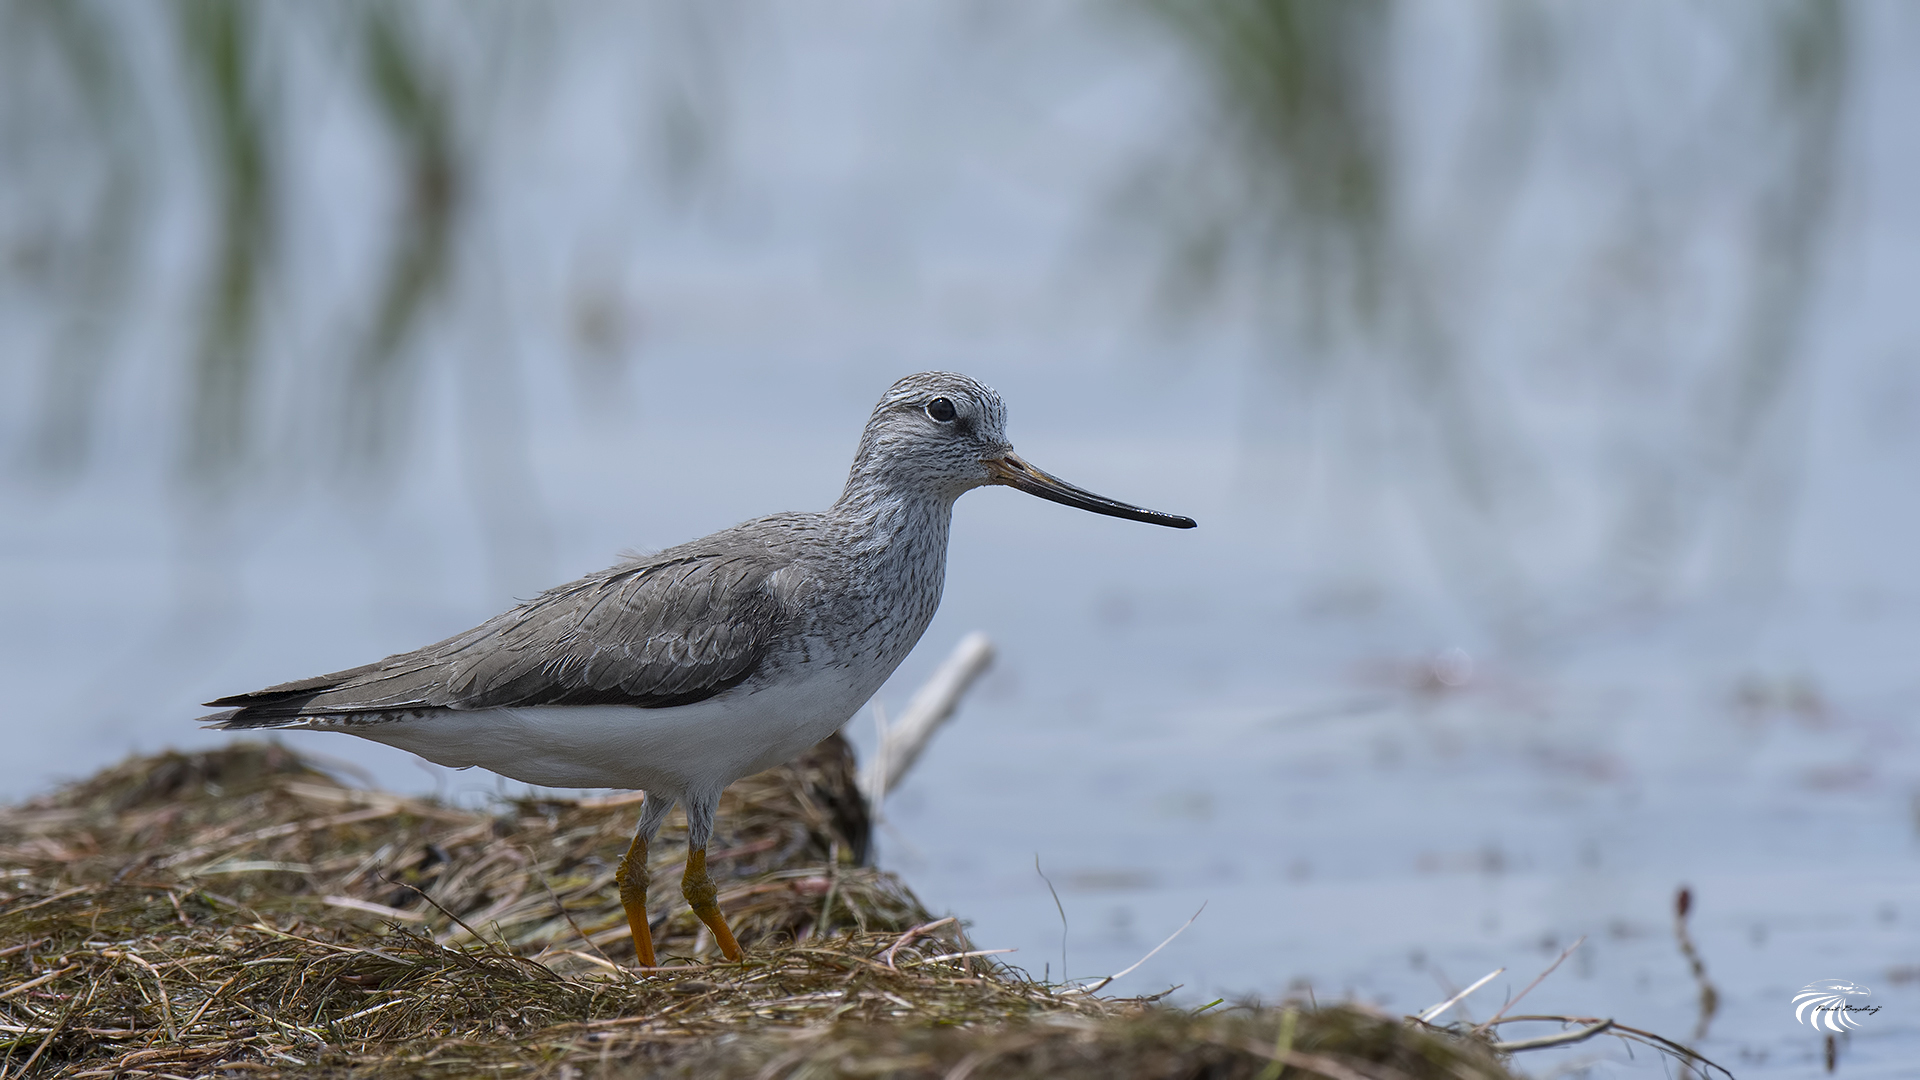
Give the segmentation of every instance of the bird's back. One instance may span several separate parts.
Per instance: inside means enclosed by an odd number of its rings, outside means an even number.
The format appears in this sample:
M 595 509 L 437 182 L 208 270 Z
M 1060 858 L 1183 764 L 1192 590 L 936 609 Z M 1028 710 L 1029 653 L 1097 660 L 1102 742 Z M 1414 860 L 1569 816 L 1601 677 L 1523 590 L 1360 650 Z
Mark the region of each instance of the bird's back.
M 347 725 L 385 722 L 436 710 L 467 711 L 517 707 L 615 705 L 644 709 L 668 708 L 702 701 L 749 680 L 794 618 L 795 551 L 817 528 L 818 515 L 786 514 L 751 522 L 648 556 L 636 557 L 541 594 L 462 634 L 379 662 L 209 702 L 230 710 L 204 719 L 224 728 L 274 727 L 307 721 Z

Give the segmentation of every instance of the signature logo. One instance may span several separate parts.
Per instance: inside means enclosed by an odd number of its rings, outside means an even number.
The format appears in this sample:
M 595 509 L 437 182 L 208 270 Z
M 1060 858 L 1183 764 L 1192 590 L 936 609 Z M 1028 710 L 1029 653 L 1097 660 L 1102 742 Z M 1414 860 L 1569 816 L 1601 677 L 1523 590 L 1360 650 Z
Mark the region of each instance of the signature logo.
M 1862 1016 L 1876 1014 L 1880 1007 L 1859 1000 L 1872 994 L 1869 989 L 1849 981 L 1827 979 L 1810 983 L 1794 996 L 1796 1020 L 1819 1029 L 1841 1032 L 1860 1026 Z

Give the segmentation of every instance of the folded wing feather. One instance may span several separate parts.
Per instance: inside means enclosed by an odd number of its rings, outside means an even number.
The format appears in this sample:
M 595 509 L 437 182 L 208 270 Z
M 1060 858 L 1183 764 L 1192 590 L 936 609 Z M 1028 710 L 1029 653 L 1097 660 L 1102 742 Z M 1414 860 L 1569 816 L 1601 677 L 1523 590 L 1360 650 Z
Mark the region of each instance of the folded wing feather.
M 549 591 L 469 631 L 433 645 L 361 667 L 208 702 L 230 711 L 203 718 L 226 728 L 278 726 L 310 717 L 371 720 L 383 715 L 427 710 L 613 704 L 652 708 L 691 704 L 737 685 L 753 674 L 775 635 L 783 613 L 770 581 L 780 562 L 764 552 L 686 553 L 618 566 Z

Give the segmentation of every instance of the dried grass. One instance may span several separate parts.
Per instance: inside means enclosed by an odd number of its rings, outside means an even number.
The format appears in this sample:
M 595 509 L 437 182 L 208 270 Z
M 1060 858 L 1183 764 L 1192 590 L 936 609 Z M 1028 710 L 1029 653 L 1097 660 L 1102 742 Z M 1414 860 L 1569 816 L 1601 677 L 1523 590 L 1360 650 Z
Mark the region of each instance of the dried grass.
M 835 738 L 797 762 L 736 784 L 723 803 L 711 864 L 748 962 L 724 964 L 677 894 L 683 822 L 671 821 L 653 852 L 654 933 L 665 967 L 636 973 L 612 874 L 639 811 L 634 799 L 509 802 L 483 813 L 345 785 L 283 748 L 256 744 L 135 760 L 0 816 L 0 1076 L 502 1076 L 661 1075 L 742 1077 L 1195 1076 L 1274 1079 L 1280 1062 L 1336 1080 L 1508 1076 L 1487 1040 L 1439 1033 L 1348 1007 L 1301 1012 L 1287 1046 L 1276 1046 L 1280 1013 L 1255 1010 L 1197 1016 L 1148 1002 L 1069 993 L 976 955 L 955 920 L 934 920 L 894 876 L 860 864 L 868 829 L 846 746 Z

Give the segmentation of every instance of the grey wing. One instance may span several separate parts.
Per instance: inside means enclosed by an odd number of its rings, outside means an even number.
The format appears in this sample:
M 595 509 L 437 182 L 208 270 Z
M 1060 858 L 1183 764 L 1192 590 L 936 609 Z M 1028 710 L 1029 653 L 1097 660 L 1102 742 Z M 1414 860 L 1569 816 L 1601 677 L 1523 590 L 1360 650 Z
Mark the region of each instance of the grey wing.
M 771 580 L 779 562 L 763 554 L 690 554 L 614 568 L 548 592 L 462 635 L 366 666 L 208 702 L 232 711 L 203 718 L 224 728 L 274 727 L 314 716 L 348 721 L 439 709 L 468 710 L 509 707 L 607 705 L 659 708 L 698 702 L 739 684 L 755 673 L 784 616 Z

